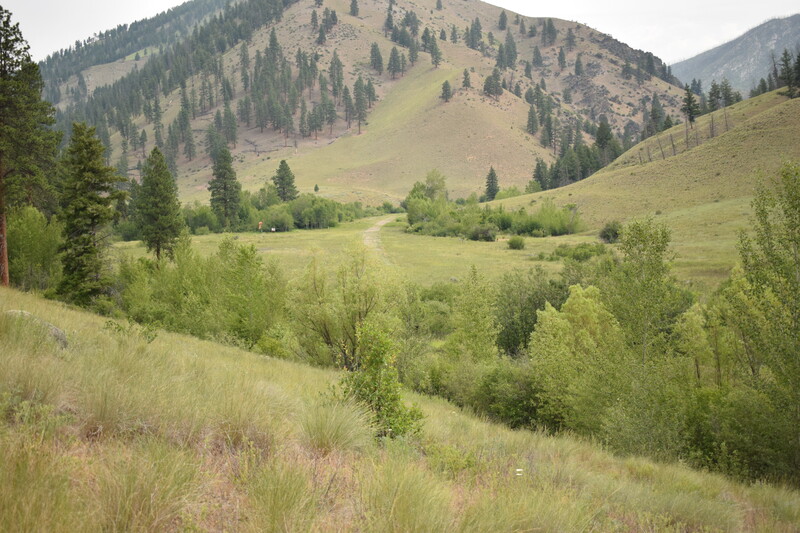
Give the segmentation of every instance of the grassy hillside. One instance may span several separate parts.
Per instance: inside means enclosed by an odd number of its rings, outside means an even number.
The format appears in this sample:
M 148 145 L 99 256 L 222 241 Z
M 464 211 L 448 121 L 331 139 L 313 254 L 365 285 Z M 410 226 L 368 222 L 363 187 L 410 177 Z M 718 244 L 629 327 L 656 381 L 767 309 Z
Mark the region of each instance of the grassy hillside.
M 605 222 L 651 215 L 668 224 L 672 232 L 679 276 L 712 286 L 723 278 L 736 259 L 735 244 L 739 231 L 746 228 L 750 212 L 749 203 L 757 186 L 764 183 L 766 177 L 773 176 L 784 160 L 800 158 L 800 146 L 796 141 L 800 133 L 800 101 L 787 99 L 774 92 L 735 105 L 727 110 L 728 130 L 721 110 L 713 114 L 715 137 L 710 136 L 712 115 L 700 116 L 687 138 L 685 125 L 677 126 L 633 148 L 610 166 L 589 178 L 566 187 L 502 201 L 509 208 L 526 206 L 548 196 L 560 204 L 575 203 L 590 227 L 599 230 Z
M 340 375 L 162 331 L 155 336 L 123 325 L 110 326 L 105 319 L 7 289 L 0 289 L 0 446 L 5 464 L 0 473 L 0 529 L 7 531 L 51 530 L 270 531 L 280 530 L 465 531 L 794 531 L 800 528 L 800 494 L 763 484 L 746 487 L 721 477 L 639 459 L 614 457 L 591 443 L 502 428 L 476 419 L 443 401 L 408 394 L 407 399 L 419 403 L 426 417 L 421 434 L 412 440 L 373 442 L 364 415 L 352 406 L 327 404 L 322 394 Z M 46 331 L 5 313 L 12 309 L 24 309 L 66 330 L 70 346 L 63 350 L 50 340 Z

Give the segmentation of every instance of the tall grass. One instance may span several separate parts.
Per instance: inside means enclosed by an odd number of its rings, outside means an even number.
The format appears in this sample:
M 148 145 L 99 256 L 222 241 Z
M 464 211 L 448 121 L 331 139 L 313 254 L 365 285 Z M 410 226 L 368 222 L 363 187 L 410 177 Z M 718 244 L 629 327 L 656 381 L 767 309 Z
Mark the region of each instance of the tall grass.
M 370 447 L 373 443 L 374 429 L 370 414 L 363 407 L 347 402 L 332 401 L 323 403 L 317 402 L 308 406 L 303 413 L 300 423 L 304 441 L 312 448 L 324 454 L 334 451 L 357 451 Z
M 402 462 L 398 460 L 389 460 L 385 464 L 368 474 L 364 482 L 362 501 L 369 530 L 392 532 L 423 532 L 446 531 L 452 529 L 454 520 L 450 511 L 451 498 L 448 487 L 427 470 L 412 463 Z
M 0 427 L 0 499 L 0 531 L 11 533 L 36 531 L 63 532 L 85 531 L 89 529 L 86 502 L 77 495 L 71 480 L 76 473 L 69 461 L 56 450 L 40 443 L 37 438 L 23 431 L 15 433 Z
M 413 395 L 427 416 L 419 438 L 371 445 L 369 425 L 353 406 L 321 403 L 319 396 L 340 378 L 336 373 L 250 354 L 238 349 L 163 332 L 152 342 L 134 332 L 103 329 L 104 319 L 0 288 L 0 531 L 307 531 L 311 530 L 360 531 L 797 531 L 800 527 L 800 496 L 796 490 L 765 485 L 745 486 L 723 477 L 635 458 L 619 459 L 594 444 L 568 437 L 510 430 L 467 415 L 443 400 Z M 70 346 L 60 350 L 44 333 L 3 315 L 8 308 L 25 309 L 67 331 Z
M 195 458 L 186 452 L 178 450 L 156 440 L 147 439 L 122 448 L 110 447 L 98 468 L 96 493 L 102 530 L 107 531 L 162 531 L 173 528 L 176 522 L 198 491 L 199 473 Z
M 245 483 L 252 511 L 248 524 L 248 530 L 264 532 L 277 532 L 308 531 L 314 518 L 314 508 L 316 497 L 307 474 L 298 465 L 286 464 L 276 460 L 265 465 L 247 478 Z

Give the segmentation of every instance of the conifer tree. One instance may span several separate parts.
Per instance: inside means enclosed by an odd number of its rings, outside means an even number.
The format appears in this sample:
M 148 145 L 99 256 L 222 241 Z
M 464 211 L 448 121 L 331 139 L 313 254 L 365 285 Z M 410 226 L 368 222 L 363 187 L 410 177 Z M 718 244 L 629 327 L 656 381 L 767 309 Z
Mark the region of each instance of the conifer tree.
M 370 63 L 373 69 L 376 70 L 379 75 L 383 73 L 383 61 L 381 53 L 378 44 L 374 42 L 371 46 L 370 59 Z
M 350 7 L 350 15 L 356 17 L 359 15 L 359 11 L 358 0 L 351 0 Z
M 471 83 L 469 70 L 465 68 L 463 74 L 462 87 L 465 88 L 471 88 Z
M 210 204 L 218 219 L 224 228 L 230 228 L 237 225 L 241 188 L 232 165 L 232 157 L 227 147 L 223 145 L 218 149 L 212 172 L 213 176 L 208 187 L 211 193 Z
M 532 64 L 533 66 L 538 68 L 543 66 L 543 58 L 539 49 L 535 44 L 533 51 L 533 55 Z
M 538 130 L 538 124 L 537 113 L 533 104 L 531 104 L 529 110 L 526 128 L 527 132 L 532 135 L 536 134 Z
M 583 75 L 584 72 L 582 59 L 580 54 L 578 54 L 578 55 L 575 62 L 575 76 L 579 76 Z
M 503 10 L 500 15 L 499 17 L 498 26 L 500 30 L 506 30 L 507 24 L 507 15 L 505 11 Z
M 272 178 L 273 184 L 275 185 L 278 195 L 283 202 L 288 202 L 295 199 L 298 194 L 294 181 L 294 176 L 286 160 L 281 160 L 275 175 Z
M 68 300 L 82 306 L 89 305 L 107 289 L 109 280 L 103 258 L 106 241 L 105 227 L 113 220 L 115 203 L 125 196 L 116 186 L 122 180 L 112 167 L 105 166 L 103 144 L 96 135 L 96 130 L 82 123 L 75 123 L 72 129 L 72 134 L 62 165 L 64 172 L 62 202 L 65 238 L 62 257 L 63 277 L 58 288 L 58 293 Z
M 392 47 L 390 54 L 389 60 L 387 65 L 387 69 L 391 75 L 394 80 L 396 75 L 401 72 L 402 67 L 401 63 L 400 54 L 397 47 Z
M 164 251 L 170 256 L 184 226 L 176 183 L 167 166 L 166 160 L 158 148 L 154 148 L 142 167 L 142 177 L 134 207 L 136 222 L 148 251 L 154 251 L 158 261 Z
M 563 69 L 566 67 L 566 57 L 562 46 L 559 50 L 558 59 L 558 63 L 560 68 Z
M 443 58 L 441 51 L 435 38 L 431 38 L 429 45 L 429 51 L 431 55 L 431 61 L 435 68 L 438 68 L 441 63 Z
M 11 13 L 0 6 L 0 284 L 7 287 L 10 283 L 8 261 L 6 212 L 8 206 L 14 204 L 18 192 L 45 188 L 41 170 L 50 167 L 54 158 L 58 135 L 47 127 L 53 123 L 54 108 L 40 97 L 44 88 L 38 67 L 30 58 L 27 42 L 23 38 L 18 24 L 11 24 Z
M 688 84 L 685 87 L 685 93 L 682 102 L 683 103 L 681 110 L 686 117 L 688 123 L 692 126 L 696 118 L 700 113 L 700 108 L 694 93 Z
M 493 167 L 490 167 L 490 171 L 487 175 L 486 180 L 485 196 L 487 201 L 493 201 L 500 189 L 497 175 Z
M 361 76 L 359 76 L 355 82 L 353 91 L 354 97 L 354 108 L 355 118 L 358 124 L 358 132 L 361 133 L 361 124 L 367 119 L 368 97 L 366 87 Z
M 452 96 L 452 91 L 450 83 L 447 80 L 443 83 L 442 88 L 442 92 L 440 97 L 445 101 L 445 103 L 449 102 L 449 101 Z

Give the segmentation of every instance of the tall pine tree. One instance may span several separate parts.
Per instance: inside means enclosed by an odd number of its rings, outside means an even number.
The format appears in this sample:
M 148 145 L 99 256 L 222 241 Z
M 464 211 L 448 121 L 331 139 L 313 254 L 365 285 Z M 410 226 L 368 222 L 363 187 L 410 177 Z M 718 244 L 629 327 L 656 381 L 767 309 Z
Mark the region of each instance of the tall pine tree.
M 486 178 L 486 182 L 485 195 L 486 201 L 493 201 L 500 189 L 497 175 L 493 167 L 490 167 L 490 170 Z
M 210 181 L 208 187 L 211 193 L 211 206 L 223 228 L 235 227 L 238 222 L 238 214 L 240 199 L 241 185 L 238 181 L 232 165 L 232 157 L 227 147 L 223 145 L 218 149 L 213 168 L 213 177 Z
M 11 24 L 11 14 L 0 6 L 0 285 L 9 286 L 6 212 L 8 204 L 14 204 L 20 192 L 47 188 L 42 177 L 41 169 L 51 167 L 59 136 L 47 127 L 54 122 L 53 117 L 54 111 L 51 105 L 41 99 L 43 85 L 38 67 L 30 58 L 27 43 L 23 38 L 18 24 Z
M 298 194 L 294 181 L 294 175 L 290 168 L 285 160 L 281 160 L 275 175 L 271 178 L 277 190 L 278 195 L 283 202 L 287 202 L 295 199 Z
M 160 260 L 163 252 L 170 256 L 184 227 L 176 182 L 168 168 L 165 158 L 158 148 L 154 148 L 142 167 L 142 179 L 139 187 L 135 205 L 136 221 L 148 251 L 155 251 L 156 260 Z
M 103 257 L 107 242 L 106 226 L 113 220 L 115 203 L 125 195 L 115 185 L 123 180 L 112 167 L 107 166 L 104 161 L 105 148 L 96 134 L 96 130 L 82 123 L 77 123 L 73 125 L 72 134 L 62 165 L 64 172 L 63 181 L 62 210 L 64 222 L 65 242 L 62 255 L 63 277 L 58 288 L 58 293 L 67 300 L 82 306 L 88 306 L 104 293 L 110 283 Z

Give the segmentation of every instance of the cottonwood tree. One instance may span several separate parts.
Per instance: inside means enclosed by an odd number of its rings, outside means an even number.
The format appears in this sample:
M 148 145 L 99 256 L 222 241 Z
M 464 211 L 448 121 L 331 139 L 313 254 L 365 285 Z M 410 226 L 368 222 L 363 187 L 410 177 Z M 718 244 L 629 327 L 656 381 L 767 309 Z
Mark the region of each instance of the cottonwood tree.
M 800 163 L 785 163 L 770 188 L 760 188 L 753 202 L 755 236 L 742 235 L 739 248 L 746 283 L 745 291 L 757 313 L 763 317 L 758 324 L 752 323 L 744 326 L 751 331 L 750 344 L 770 367 L 773 376 L 768 386 L 788 418 L 788 427 L 793 427 L 794 467 L 800 465 L 800 261 Z M 760 325 L 759 331 L 752 331 Z
M 0 284 L 9 286 L 8 250 L 7 245 L 7 207 L 20 197 L 30 197 L 34 191 L 48 188 L 41 175 L 41 169 L 51 166 L 59 136 L 47 128 L 54 122 L 54 111 L 51 105 L 41 99 L 43 84 L 38 67 L 30 58 L 28 43 L 23 39 L 18 23 L 11 23 L 11 13 L 0 6 Z
M 165 158 L 158 148 L 154 148 L 143 166 L 141 183 L 137 190 L 137 195 L 134 207 L 136 221 L 148 251 L 154 251 L 157 260 L 161 260 L 162 251 L 171 256 L 180 235 L 185 226 L 181 214 L 181 209 L 176 182 L 168 168 Z
M 62 165 L 64 173 L 63 180 L 62 211 L 64 222 L 65 241 L 62 258 L 63 277 L 57 289 L 59 294 L 67 300 L 82 306 L 90 305 L 106 290 L 110 283 L 103 257 L 108 235 L 105 229 L 114 217 L 116 202 L 124 197 L 124 193 L 115 186 L 123 180 L 114 168 L 106 165 L 104 161 L 105 147 L 97 136 L 95 128 L 77 122 L 72 129 L 72 134 Z

